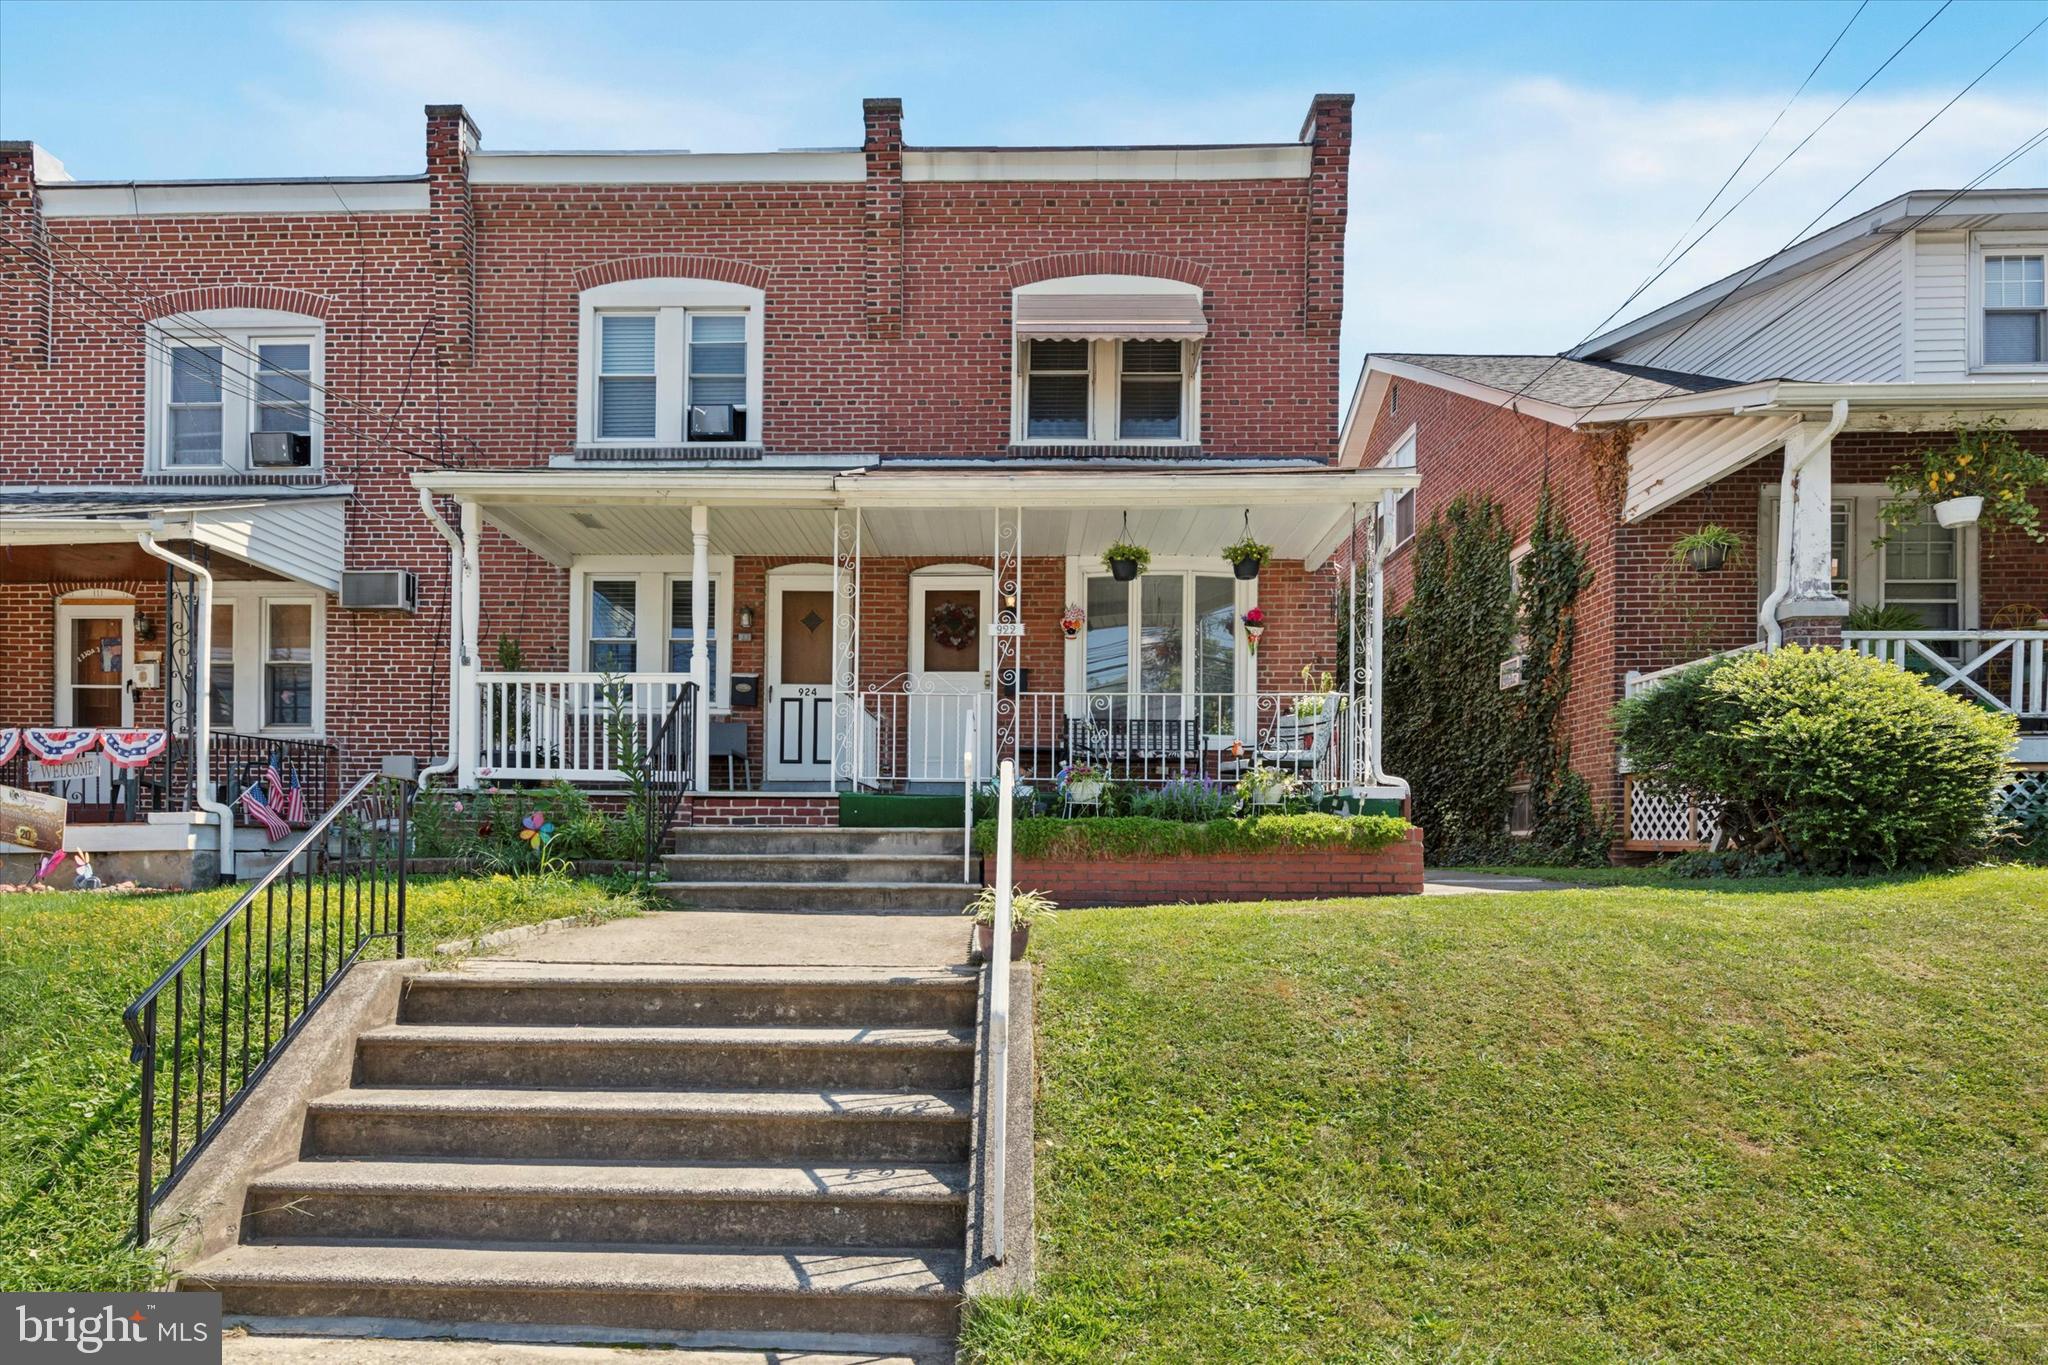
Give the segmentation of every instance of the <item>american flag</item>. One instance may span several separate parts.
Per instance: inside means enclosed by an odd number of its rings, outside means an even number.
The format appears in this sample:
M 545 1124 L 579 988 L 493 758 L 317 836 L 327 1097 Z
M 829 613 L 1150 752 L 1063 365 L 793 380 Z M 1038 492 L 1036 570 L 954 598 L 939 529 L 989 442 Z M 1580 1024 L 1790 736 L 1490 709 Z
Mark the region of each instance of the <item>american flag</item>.
M 253 784 L 244 789 L 239 800 L 246 811 L 265 828 L 271 839 L 285 838 L 290 832 L 290 827 L 264 800 L 257 787 Z
M 282 807 L 282 815 L 286 821 L 296 824 L 304 824 L 307 818 L 306 807 L 302 786 L 297 773 L 293 773 Z
M 268 788 L 268 804 L 273 808 L 281 807 L 285 798 L 285 785 L 277 753 L 273 751 L 269 757 L 265 777 Z

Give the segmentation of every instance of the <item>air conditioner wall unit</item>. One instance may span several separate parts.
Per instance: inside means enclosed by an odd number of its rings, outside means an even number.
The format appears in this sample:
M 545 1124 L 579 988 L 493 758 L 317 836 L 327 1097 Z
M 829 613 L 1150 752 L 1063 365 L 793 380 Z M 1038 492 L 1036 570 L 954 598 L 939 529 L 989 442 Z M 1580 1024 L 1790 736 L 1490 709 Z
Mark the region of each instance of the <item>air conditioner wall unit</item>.
M 249 433 L 249 459 L 252 467 L 267 468 L 301 468 L 310 466 L 312 450 L 311 437 L 305 433 L 282 431 L 263 431 Z
M 346 610 L 416 612 L 418 607 L 418 579 L 412 571 L 401 569 L 343 570 L 341 586 L 341 607 Z

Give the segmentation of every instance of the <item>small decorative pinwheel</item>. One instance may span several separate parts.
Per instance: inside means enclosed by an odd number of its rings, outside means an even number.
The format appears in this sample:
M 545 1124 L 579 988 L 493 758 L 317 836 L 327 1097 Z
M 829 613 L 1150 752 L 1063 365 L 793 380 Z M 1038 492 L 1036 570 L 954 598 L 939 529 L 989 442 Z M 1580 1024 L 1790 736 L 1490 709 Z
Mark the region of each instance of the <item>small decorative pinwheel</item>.
M 555 834 L 555 825 L 547 819 L 543 812 L 535 811 L 524 818 L 519 835 L 520 839 L 538 848 Z

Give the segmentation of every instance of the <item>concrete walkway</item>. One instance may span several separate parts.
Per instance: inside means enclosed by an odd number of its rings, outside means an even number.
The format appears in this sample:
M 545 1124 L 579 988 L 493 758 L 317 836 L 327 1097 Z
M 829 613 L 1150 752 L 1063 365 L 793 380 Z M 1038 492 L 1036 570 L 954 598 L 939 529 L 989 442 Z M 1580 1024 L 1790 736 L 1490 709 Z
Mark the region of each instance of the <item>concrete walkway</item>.
M 656 1343 L 630 1348 L 529 1343 L 411 1339 L 263 1336 L 232 1332 L 223 1339 L 223 1360 L 230 1365 L 644 1365 L 653 1358 L 671 1365 L 920 1365 L 911 1355 L 792 1351 L 702 1350 L 664 1347 Z
M 1426 872 L 1424 895 L 1478 895 L 1579 889 L 1575 884 L 1510 874 L 1459 871 L 1455 869 L 1432 869 Z
M 626 963 L 725 966 L 825 967 L 848 966 L 924 967 L 961 965 L 969 960 L 970 923 L 965 916 L 920 914 L 792 913 L 739 911 L 682 910 L 653 912 L 600 925 L 553 930 L 526 939 L 496 960 L 571 963 Z

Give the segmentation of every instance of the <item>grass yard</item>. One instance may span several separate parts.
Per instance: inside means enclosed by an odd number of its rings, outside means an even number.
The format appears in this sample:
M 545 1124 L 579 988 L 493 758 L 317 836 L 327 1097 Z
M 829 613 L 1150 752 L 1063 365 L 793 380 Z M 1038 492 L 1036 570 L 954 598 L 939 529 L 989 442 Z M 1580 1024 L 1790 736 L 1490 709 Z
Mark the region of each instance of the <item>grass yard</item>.
M 969 1316 L 969 1355 L 981 1361 L 1845 1361 L 2038 1362 L 2048 1358 L 2048 871 L 2005 868 L 1865 886 L 1753 883 L 1730 890 L 1625 885 L 1557 893 L 1328 903 L 1313 910 L 1218 906 L 1072 912 L 1040 928 L 1039 1287 L 1034 1296 L 979 1304 Z
M 132 1224 L 138 1069 L 131 1064 L 120 1012 L 238 895 L 232 888 L 193 894 L 25 893 L 0 895 L 0 1290 L 124 1290 L 148 1287 L 156 1264 L 149 1254 L 123 1245 Z M 588 882 L 494 879 L 415 879 L 407 897 L 409 946 L 423 954 L 436 943 L 569 914 L 609 917 L 630 912 L 633 906 Z

